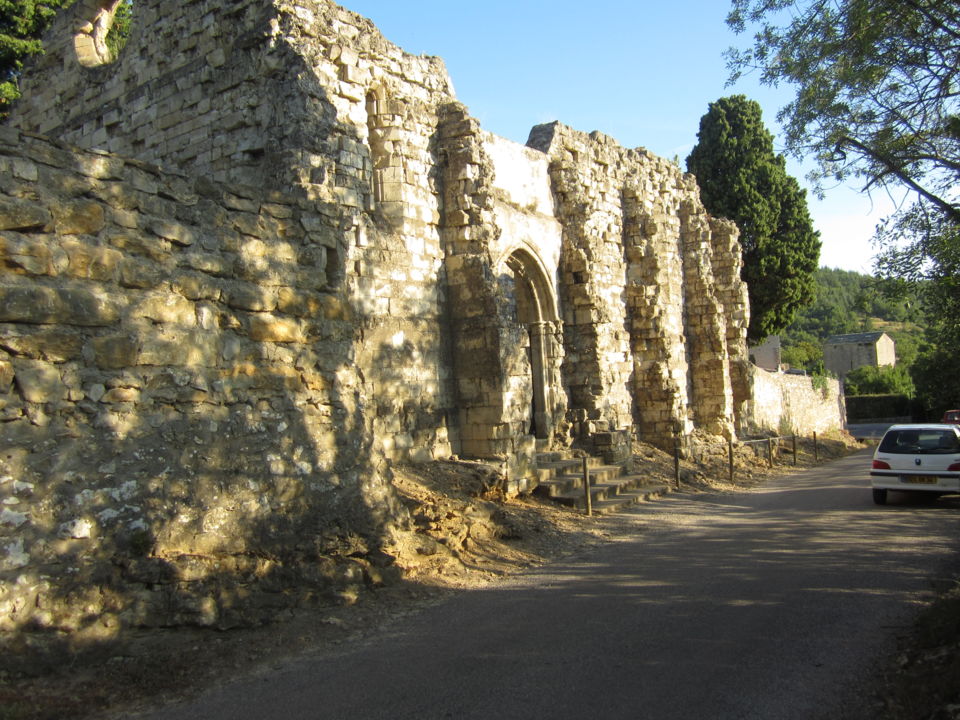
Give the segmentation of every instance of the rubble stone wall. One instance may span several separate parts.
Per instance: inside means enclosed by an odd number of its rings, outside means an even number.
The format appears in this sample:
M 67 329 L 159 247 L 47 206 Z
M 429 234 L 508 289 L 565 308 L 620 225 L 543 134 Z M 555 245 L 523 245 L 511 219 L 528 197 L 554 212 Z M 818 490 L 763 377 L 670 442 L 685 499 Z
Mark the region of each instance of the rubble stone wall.
M 809 376 L 767 371 L 751 365 L 749 374 L 752 393 L 747 420 L 747 428 L 773 430 L 784 434 L 791 433 L 809 436 L 814 432 L 822 433 L 843 430 L 846 422 L 844 398 L 839 380 L 829 378 L 819 378 L 815 381 Z
M 634 427 L 641 439 L 671 447 L 674 437 L 688 433 L 695 425 L 718 435 L 731 436 L 735 422 L 734 385 L 742 398 L 746 389 L 732 378 L 730 362 L 745 356 L 746 290 L 739 276 L 740 261 L 735 226 L 710 220 L 702 206 L 694 179 L 669 163 L 641 149 L 627 150 L 599 132 L 587 135 L 555 123 L 534 128 L 529 143 L 551 157 L 551 177 L 558 204 L 557 213 L 564 230 L 559 283 L 563 304 L 567 360 L 563 369 L 570 391 L 575 424 L 583 435 Z
M 326 594 L 343 582 L 362 582 L 367 556 L 403 516 L 372 444 L 378 413 L 358 366 L 363 330 L 355 308 L 339 289 L 341 270 L 327 264 L 340 242 L 339 209 L 327 203 L 239 186 L 218 186 L 103 153 L 74 151 L 8 128 L 0 134 L 0 487 L 4 502 L 0 523 L 0 628 L 73 629 L 93 625 L 194 623 L 224 626 L 264 618 L 290 602 L 289 591 Z M 364 538 L 360 544 L 335 562 L 345 537 Z

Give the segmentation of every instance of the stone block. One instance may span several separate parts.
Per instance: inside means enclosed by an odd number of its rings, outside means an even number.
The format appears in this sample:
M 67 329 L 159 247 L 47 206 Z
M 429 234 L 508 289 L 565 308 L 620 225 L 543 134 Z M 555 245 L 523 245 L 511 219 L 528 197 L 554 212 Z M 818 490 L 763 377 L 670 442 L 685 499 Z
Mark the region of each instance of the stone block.
M 74 240 L 65 240 L 62 244 L 62 248 L 66 252 L 68 259 L 67 273 L 72 277 L 103 281 L 113 281 L 117 275 L 118 268 L 124 258 L 120 252 L 112 248 L 90 244 Z
M 104 228 L 106 220 L 104 208 L 101 204 L 94 201 L 87 200 L 67 203 L 53 208 L 54 223 L 56 232 L 62 235 L 95 235 Z
M 264 287 L 250 283 L 236 282 L 231 282 L 224 285 L 222 291 L 223 302 L 229 307 L 236 309 L 257 312 L 269 312 L 277 308 L 277 292 L 275 288 Z
M 189 330 L 179 329 L 175 331 L 167 329 L 142 334 L 138 337 L 140 348 L 137 364 L 149 366 L 186 366 L 213 367 L 217 365 L 221 350 L 219 334 L 200 330 Z
M 219 283 L 206 275 L 190 273 L 178 276 L 171 283 L 173 290 L 191 301 L 206 300 L 219 300 L 221 296 L 221 287 Z
M 67 387 L 63 382 L 59 371 L 56 365 L 40 361 L 16 361 L 15 366 L 15 382 L 24 400 L 31 403 L 48 403 L 61 401 L 66 397 Z
M 0 322 L 21 322 L 35 324 L 53 324 L 58 323 L 92 327 L 113 325 L 119 318 L 119 312 L 113 300 L 101 294 L 84 289 L 63 289 L 35 286 L 26 287 L 18 286 L 0 286 Z
M 42 229 L 48 227 L 52 224 L 53 218 L 47 209 L 37 204 L 23 200 L 12 198 L 0 198 L 0 230 L 21 230 Z
M 283 313 L 300 317 L 325 317 L 326 308 L 328 304 L 328 296 L 324 296 L 314 292 L 299 290 L 293 288 L 283 287 L 278 289 L 276 308 Z
M 66 255 L 55 243 L 54 236 L 28 236 L 17 233 L 10 233 L 4 237 L 0 238 L 0 258 L 7 266 L 20 268 L 28 274 L 35 275 L 56 275 L 63 271 L 68 264 Z
M 131 304 L 131 316 L 135 318 L 145 318 L 157 323 L 173 324 L 181 326 L 191 327 L 196 325 L 196 313 L 194 304 L 182 296 L 171 293 L 151 294 L 136 302 Z
M 83 338 L 79 332 L 72 332 L 65 330 L 43 328 L 21 334 L 4 333 L 3 344 L 5 348 L 21 357 L 59 363 L 80 359 L 84 342 Z
M 252 314 L 249 319 L 249 335 L 252 340 L 259 342 L 292 343 L 304 343 L 308 340 L 303 323 L 298 320 L 287 318 L 282 318 L 269 314 Z
M 180 246 L 192 246 L 197 239 L 197 234 L 195 229 L 179 223 L 157 218 L 152 218 L 145 221 L 146 229 L 158 237 Z
M 0 394 L 8 394 L 12 386 L 14 375 L 14 368 L 12 363 L 6 360 L 0 360 Z
M 151 289 L 159 287 L 161 283 L 167 280 L 168 275 L 157 265 L 132 258 L 125 258 L 120 264 L 118 276 L 118 282 L 122 287 L 140 289 Z
M 96 365 L 103 369 L 121 369 L 136 366 L 139 353 L 139 345 L 135 338 L 127 335 L 111 335 L 102 337 L 92 338 L 91 344 Z
M 105 240 L 115 247 L 128 252 L 148 257 L 156 261 L 161 261 L 169 257 L 171 248 L 170 242 L 156 236 L 135 232 L 121 231 L 117 232 L 108 232 Z

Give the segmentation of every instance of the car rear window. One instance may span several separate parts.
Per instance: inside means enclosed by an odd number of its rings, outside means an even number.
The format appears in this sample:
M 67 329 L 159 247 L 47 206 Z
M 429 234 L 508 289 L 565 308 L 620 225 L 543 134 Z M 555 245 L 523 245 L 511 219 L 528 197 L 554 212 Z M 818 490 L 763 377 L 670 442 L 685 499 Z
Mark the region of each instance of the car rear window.
M 940 453 L 947 454 L 960 452 L 960 440 L 953 430 L 921 429 L 889 430 L 880 443 L 879 451 L 894 454 L 933 454 Z

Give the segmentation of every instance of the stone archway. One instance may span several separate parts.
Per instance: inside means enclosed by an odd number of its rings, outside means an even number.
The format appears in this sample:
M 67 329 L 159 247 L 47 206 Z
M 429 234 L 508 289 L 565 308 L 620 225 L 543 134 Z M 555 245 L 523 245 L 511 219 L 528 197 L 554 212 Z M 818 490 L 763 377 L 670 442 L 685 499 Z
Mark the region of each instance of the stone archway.
M 554 429 L 553 404 L 553 382 L 558 346 L 554 338 L 559 321 L 555 294 L 551 283 L 537 258 L 526 249 L 520 248 L 513 251 L 502 263 L 511 281 L 516 310 L 516 320 L 526 335 L 526 345 L 530 376 L 531 403 L 529 433 L 540 439 L 550 439 Z

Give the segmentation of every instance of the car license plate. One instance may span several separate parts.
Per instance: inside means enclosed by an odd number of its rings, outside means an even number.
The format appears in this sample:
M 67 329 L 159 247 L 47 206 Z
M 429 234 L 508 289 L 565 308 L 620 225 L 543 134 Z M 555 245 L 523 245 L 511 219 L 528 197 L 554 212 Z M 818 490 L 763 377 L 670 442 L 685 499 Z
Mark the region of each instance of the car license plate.
M 915 484 L 937 484 L 937 476 L 923 476 L 911 475 L 909 476 L 905 476 L 901 479 L 904 483 Z

